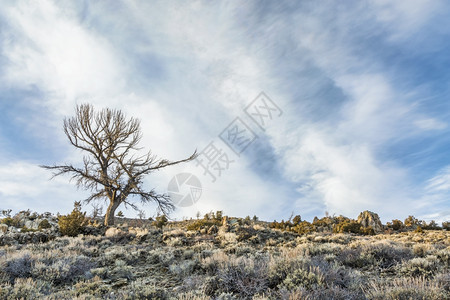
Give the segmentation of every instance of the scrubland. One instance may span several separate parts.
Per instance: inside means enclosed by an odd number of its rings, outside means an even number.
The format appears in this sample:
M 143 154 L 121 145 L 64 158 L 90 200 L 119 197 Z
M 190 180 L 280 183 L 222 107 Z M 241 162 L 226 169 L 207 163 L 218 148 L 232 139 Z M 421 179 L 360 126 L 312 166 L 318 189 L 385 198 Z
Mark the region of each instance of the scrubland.
M 5 240 L 0 248 L 0 299 L 381 299 L 450 299 L 450 231 L 436 230 L 393 232 L 370 235 L 324 232 L 300 233 L 273 228 L 269 222 L 230 220 L 196 220 L 158 224 L 122 222 L 117 226 L 108 228 L 92 224 L 83 229 L 81 234 L 73 237 L 63 236 L 50 228 L 40 230 L 49 237 L 40 241 L 25 242 Z M 23 232 L 14 235 L 32 235 L 38 232 Z

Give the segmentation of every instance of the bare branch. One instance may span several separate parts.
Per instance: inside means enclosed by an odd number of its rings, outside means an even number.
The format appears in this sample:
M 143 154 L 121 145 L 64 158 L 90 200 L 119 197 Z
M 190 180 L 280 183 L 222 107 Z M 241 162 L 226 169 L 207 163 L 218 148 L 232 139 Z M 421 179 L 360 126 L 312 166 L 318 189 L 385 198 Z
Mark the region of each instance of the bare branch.
M 91 104 L 83 104 L 75 108 L 75 116 L 64 119 L 63 130 L 71 145 L 84 152 L 82 167 L 76 167 L 70 164 L 62 165 L 40 166 L 53 172 L 52 178 L 61 175 L 71 175 L 70 180 L 75 180 L 76 185 L 92 191 L 91 195 L 84 201 L 88 203 L 99 199 L 109 199 L 109 206 L 105 218 L 105 224 L 110 225 L 114 223 L 114 211 L 121 204 L 137 209 L 136 204 L 130 202 L 129 196 L 137 196 L 143 204 L 150 202 L 156 202 L 158 209 L 166 215 L 175 209 L 168 194 L 158 194 L 153 190 L 145 191 L 143 187 L 143 176 L 162 168 L 193 160 L 197 157 L 197 150 L 188 158 L 182 160 L 172 161 L 164 159 L 158 160 L 150 151 L 145 154 L 138 154 L 141 149 L 138 145 L 142 137 L 139 120 L 134 118 L 127 119 L 122 111 L 107 108 L 100 111 L 95 111 Z

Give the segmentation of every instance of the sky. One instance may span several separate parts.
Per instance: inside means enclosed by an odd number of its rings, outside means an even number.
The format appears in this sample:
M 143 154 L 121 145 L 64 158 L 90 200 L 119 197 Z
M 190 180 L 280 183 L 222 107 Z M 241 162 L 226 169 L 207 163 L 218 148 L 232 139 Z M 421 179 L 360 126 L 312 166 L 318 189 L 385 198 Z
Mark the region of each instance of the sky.
M 446 1 L 407 0 L 338 1 L 53 1 L 4 1 L 0 8 L 0 209 L 69 213 L 75 201 L 86 199 L 88 193 L 61 176 L 51 180 L 51 172 L 38 166 L 68 163 L 81 165 L 83 154 L 70 145 L 62 129 L 64 118 L 73 116 L 76 105 L 90 102 L 96 109 L 109 108 L 120 109 L 129 117 L 140 118 L 143 136 L 140 146 L 161 158 L 176 160 L 188 157 L 197 149 L 201 159 L 150 174 L 145 181 L 145 187 L 164 193 L 171 189 L 169 183 L 178 174 L 191 174 L 201 183 L 201 193 L 190 206 L 177 208 L 171 215 L 175 220 L 219 210 L 230 216 L 256 216 L 267 221 L 286 219 L 293 213 L 307 220 L 327 214 L 355 218 L 364 210 L 376 211 L 384 222 L 413 215 L 423 220 L 450 221 L 450 18 L 450 4 Z M 156 215 L 155 206 L 141 206 L 147 218 Z M 190 193 L 192 185 L 180 184 L 180 193 Z M 126 216 L 135 216 L 133 210 L 120 206 Z M 93 205 L 87 204 L 82 208 L 89 212 Z M 216 159 L 208 161 L 214 151 Z

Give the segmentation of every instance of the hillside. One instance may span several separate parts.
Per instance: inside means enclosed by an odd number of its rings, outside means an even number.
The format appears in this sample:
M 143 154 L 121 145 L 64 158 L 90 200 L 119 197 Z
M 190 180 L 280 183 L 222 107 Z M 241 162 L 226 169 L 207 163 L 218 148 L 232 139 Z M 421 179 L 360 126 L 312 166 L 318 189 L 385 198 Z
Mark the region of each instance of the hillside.
M 265 222 L 235 218 L 209 218 L 159 224 L 163 228 L 158 228 L 147 221 L 119 219 L 119 225 L 107 228 L 94 223 L 81 229 L 85 232 L 75 237 L 60 236 L 54 216 L 46 215 L 51 227 L 22 233 L 9 231 L 0 234 L 0 299 L 237 299 L 448 299 L 450 286 L 449 264 L 450 260 L 450 232 L 445 230 L 406 231 L 364 235 L 348 233 L 313 232 L 303 234 L 272 228 L 273 224 Z M 37 226 L 31 220 L 21 220 L 31 226 Z M 35 216 L 37 221 L 45 216 Z

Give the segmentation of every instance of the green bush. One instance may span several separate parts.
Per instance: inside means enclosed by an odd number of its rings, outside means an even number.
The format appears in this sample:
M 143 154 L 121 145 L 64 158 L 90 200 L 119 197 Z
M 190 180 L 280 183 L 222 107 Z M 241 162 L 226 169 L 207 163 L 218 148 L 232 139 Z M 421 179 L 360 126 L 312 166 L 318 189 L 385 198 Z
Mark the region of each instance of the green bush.
M 392 220 L 392 222 L 390 226 L 393 230 L 400 230 L 404 228 L 404 225 L 402 221 L 397 219 L 393 219 L 395 220 Z
M 187 225 L 186 229 L 189 230 L 194 231 L 199 230 L 203 228 L 208 228 L 214 225 L 220 225 L 220 222 L 217 220 L 212 220 L 200 219 L 202 220 L 197 220 Z
M 438 224 L 433 220 L 431 220 L 427 225 L 424 221 L 424 226 L 422 226 L 422 229 L 431 230 L 441 230 L 442 228 L 438 226 Z
M 1 220 L 0 219 L 0 223 L 5 224 L 9 226 L 13 226 L 14 222 L 14 219 L 10 217 L 7 217 L 5 218 Z
M 407 216 L 409 217 L 405 219 L 404 224 L 407 227 L 411 227 L 415 226 L 419 224 L 419 222 L 415 217 L 410 215 L 411 216 Z
M 301 217 L 300 215 L 296 215 L 293 219 L 293 221 L 292 219 L 294 225 L 296 225 L 300 223 L 301 221 Z
M 370 226 L 367 226 L 369 227 L 364 228 L 363 227 L 360 231 L 360 233 L 367 235 L 375 235 L 375 233 L 374 229 Z
M 293 226 L 293 231 L 299 234 L 305 234 L 310 233 L 315 231 L 315 226 L 310 223 L 306 221 L 302 221 L 294 227 Z
M 168 220 L 166 216 L 164 215 L 160 216 L 157 216 L 155 221 L 151 224 L 154 224 L 152 225 L 158 228 L 162 228 L 164 226 L 168 223 Z
M 69 215 L 63 216 L 59 216 L 58 219 L 59 230 L 62 235 L 73 236 L 77 236 L 85 225 L 86 218 L 85 217 L 85 213 L 81 213 L 81 206 L 80 202 L 75 202 L 73 211 Z
M 38 230 L 26 227 L 27 226 L 24 226 L 22 227 L 20 232 L 23 233 L 30 232 L 34 232 L 38 231 Z
M 346 233 L 344 232 L 351 233 L 357 233 L 355 234 L 363 233 L 361 229 L 362 229 L 362 225 L 359 223 L 353 220 L 346 220 L 342 222 L 337 224 L 336 225 L 334 228 L 334 232 L 337 233 Z
M 442 228 L 445 230 L 449 231 L 450 229 L 450 222 L 443 222 L 442 224 Z
M 39 224 L 38 227 L 39 230 L 51 228 L 51 225 L 47 219 L 42 220 Z
M 216 211 L 215 218 L 216 220 L 221 221 L 223 216 L 223 211 Z

